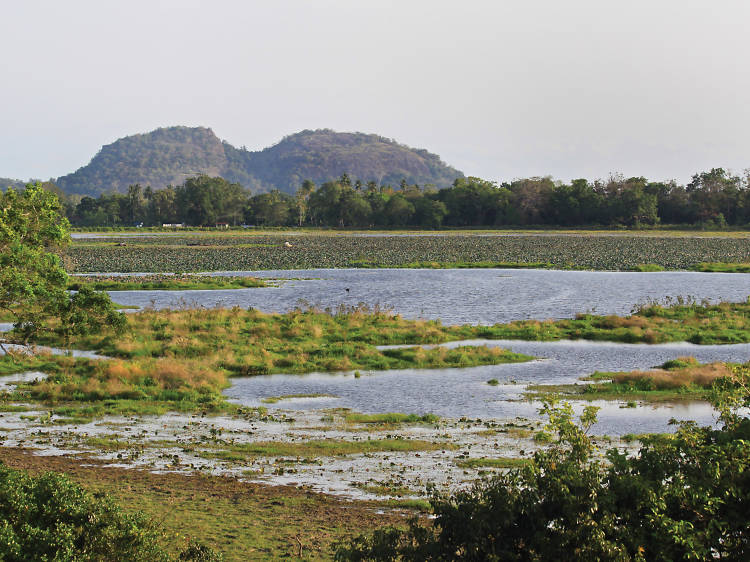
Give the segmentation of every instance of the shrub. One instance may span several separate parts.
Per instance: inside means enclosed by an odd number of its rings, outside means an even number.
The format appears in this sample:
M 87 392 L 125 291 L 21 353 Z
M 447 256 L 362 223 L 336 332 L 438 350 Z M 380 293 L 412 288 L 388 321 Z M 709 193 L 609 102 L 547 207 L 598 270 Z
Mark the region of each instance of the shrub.
M 35 560 L 110 560 L 155 561 L 170 559 L 157 542 L 161 535 L 157 527 L 141 513 L 127 514 L 105 498 L 94 497 L 62 474 L 49 473 L 36 477 L 0 465 L 0 560 L 14 561 Z
M 606 463 L 597 456 L 587 432 L 595 420 L 595 409 L 586 409 L 579 425 L 573 422 L 571 406 L 542 408 L 550 417 L 550 425 L 559 437 L 549 449 L 536 452 L 530 465 L 499 475 L 449 496 L 436 494 L 431 501 L 435 518 L 432 525 L 424 525 L 414 518 L 407 529 L 384 528 L 342 544 L 336 554 L 336 560 L 490 560 L 494 561 L 571 560 L 749 560 L 750 552 L 750 418 L 731 413 L 728 407 L 748 407 L 750 400 L 745 377 L 742 397 L 718 403 L 725 426 L 718 430 L 685 422 L 670 439 L 641 437 L 643 445 L 636 457 L 610 449 Z

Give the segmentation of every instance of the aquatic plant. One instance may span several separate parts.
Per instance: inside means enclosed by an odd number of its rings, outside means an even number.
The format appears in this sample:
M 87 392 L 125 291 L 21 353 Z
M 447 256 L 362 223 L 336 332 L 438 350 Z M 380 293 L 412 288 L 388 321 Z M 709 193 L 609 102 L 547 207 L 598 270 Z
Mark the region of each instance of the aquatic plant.
M 417 236 L 366 236 L 338 233 L 334 235 L 308 234 L 297 237 L 292 247 L 286 247 L 287 235 L 264 235 L 141 237 L 135 242 L 130 238 L 103 242 L 77 241 L 65 254 L 71 272 L 167 272 L 360 267 L 549 267 L 561 269 L 632 270 L 647 264 L 650 270 L 658 267 L 670 270 L 688 269 L 702 262 L 725 262 L 729 256 L 738 263 L 750 263 L 750 246 L 745 238 L 714 238 L 663 236 L 568 234 L 478 236 L 459 233 Z

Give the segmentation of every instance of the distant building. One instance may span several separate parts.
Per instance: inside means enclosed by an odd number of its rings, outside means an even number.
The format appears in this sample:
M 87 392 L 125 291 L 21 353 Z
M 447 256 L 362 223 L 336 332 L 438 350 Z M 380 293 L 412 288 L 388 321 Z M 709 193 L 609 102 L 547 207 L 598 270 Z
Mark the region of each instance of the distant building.
M 184 223 L 163 223 L 161 228 L 182 228 L 184 227 Z
M 227 229 L 229 228 L 229 224 L 225 222 L 217 222 L 215 225 L 216 228 L 221 229 Z

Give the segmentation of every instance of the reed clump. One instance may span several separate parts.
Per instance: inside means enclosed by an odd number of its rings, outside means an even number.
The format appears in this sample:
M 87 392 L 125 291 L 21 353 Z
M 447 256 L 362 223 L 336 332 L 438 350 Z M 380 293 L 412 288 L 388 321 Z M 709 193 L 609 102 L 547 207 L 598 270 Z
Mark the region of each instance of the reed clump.
M 693 387 L 700 389 L 709 389 L 720 379 L 730 378 L 732 374 L 730 369 L 725 363 L 712 363 L 704 365 L 699 365 L 672 370 L 660 369 L 648 371 L 640 371 L 616 373 L 612 377 L 612 383 L 616 385 L 627 385 L 639 390 L 661 390 L 686 389 Z

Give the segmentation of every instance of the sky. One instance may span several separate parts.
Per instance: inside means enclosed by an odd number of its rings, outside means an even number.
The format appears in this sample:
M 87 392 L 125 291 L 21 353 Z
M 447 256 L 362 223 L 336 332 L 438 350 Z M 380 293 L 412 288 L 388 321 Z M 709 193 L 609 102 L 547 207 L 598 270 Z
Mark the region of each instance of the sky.
M 461 0 L 313 0 L 235 1 L 223 0 L 0 1 L 0 176 L 23 179 L 59 177 L 87 164 L 102 146 L 122 137 L 172 125 L 206 126 L 231 144 L 258 151 L 299 130 L 320 128 L 375 133 L 440 155 L 444 161 L 467 174 L 498 181 L 546 174 L 565 181 L 575 177 L 604 178 L 611 173 L 685 182 L 696 172 L 720 166 L 740 173 L 750 166 L 750 33 L 750 2 L 743 0 L 589 0 Z

